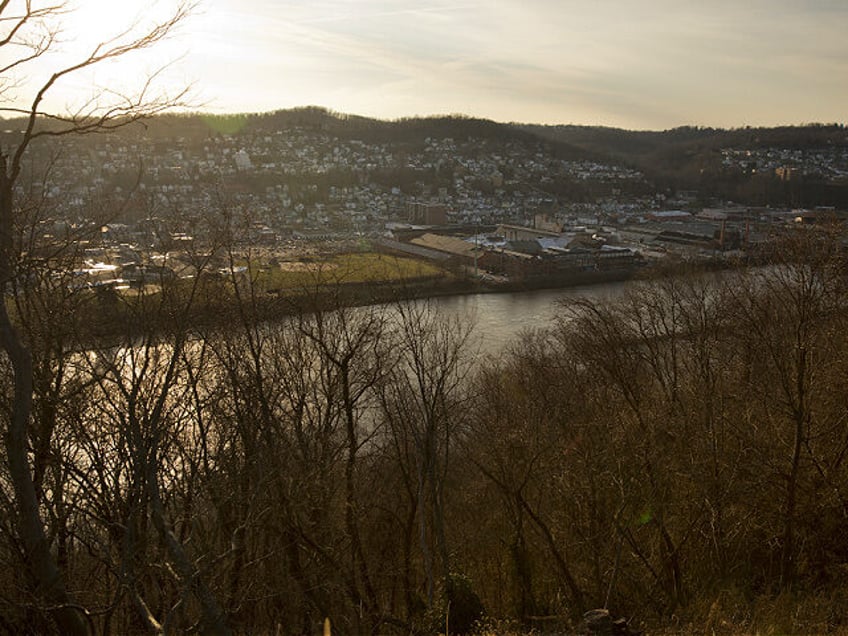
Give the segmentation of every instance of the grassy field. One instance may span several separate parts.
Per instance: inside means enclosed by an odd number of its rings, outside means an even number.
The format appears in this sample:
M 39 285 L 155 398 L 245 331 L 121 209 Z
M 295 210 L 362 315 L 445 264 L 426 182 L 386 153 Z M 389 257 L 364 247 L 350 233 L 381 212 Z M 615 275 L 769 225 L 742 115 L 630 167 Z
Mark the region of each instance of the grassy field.
M 371 252 L 341 254 L 315 261 L 303 261 L 271 262 L 252 267 L 253 276 L 260 289 L 282 293 L 326 286 L 352 284 L 381 284 L 409 282 L 446 276 L 447 274 L 444 270 L 425 262 L 413 259 Z

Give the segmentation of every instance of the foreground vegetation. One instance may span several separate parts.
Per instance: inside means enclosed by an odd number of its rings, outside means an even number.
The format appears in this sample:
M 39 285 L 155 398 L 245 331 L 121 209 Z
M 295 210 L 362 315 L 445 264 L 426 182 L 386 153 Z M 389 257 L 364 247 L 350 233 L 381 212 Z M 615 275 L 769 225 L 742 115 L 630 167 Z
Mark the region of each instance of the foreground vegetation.
M 845 255 L 840 241 L 819 232 L 803 232 L 779 247 L 771 267 L 722 274 L 681 276 L 636 285 L 614 304 L 585 300 L 563 307 L 561 323 L 527 335 L 497 359 L 479 359 L 469 345 L 473 325 L 441 316 L 425 300 L 361 307 L 311 305 L 274 326 L 255 321 L 249 294 L 235 294 L 240 303 L 225 328 L 197 326 L 190 310 L 202 295 L 164 290 L 140 312 L 144 297 L 124 298 L 125 336 L 99 345 L 87 321 L 72 320 L 81 293 L 46 279 L 18 291 L 16 314 L 35 363 L 29 458 L 45 533 L 77 611 L 93 632 L 318 633 L 326 616 L 338 633 L 410 633 L 465 632 L 479 623 L 490 631 L 569 628 L 589 609 L 601 606 L 642 626 L 721 633 L 846 632 L 848 547 L 843 530 L 848 512 L 848 431 Z M 3 457 L 0 538 L 0 629 L 12 633 L 51 633 L 54 610 L 29 575 L 16 512 L 12 480 Z M 9 409 L 13 386 L 7 383 L 0 408 Z

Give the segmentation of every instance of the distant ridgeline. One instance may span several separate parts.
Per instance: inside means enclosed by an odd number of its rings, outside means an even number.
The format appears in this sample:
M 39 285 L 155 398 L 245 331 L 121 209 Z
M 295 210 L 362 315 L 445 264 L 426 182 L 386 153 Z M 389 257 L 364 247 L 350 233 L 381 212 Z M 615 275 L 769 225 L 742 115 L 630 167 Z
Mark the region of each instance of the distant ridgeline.
M 216 115 L 199 113 L 167 114 L 120 128 L 113 133 L 128 138 L 141 137 L 164 144 L 176 137 L 191 144 L 217 136 L 256 136 L 296 129 L 301 134 L 328 135 L 344 141 L 356 140 L 368 144 L 387 144 L 413 154 L 425 140 L 450 138 L 463 143 L 479 141 L 481 154 L 509 143 L 539 146 L 548 156 L 567 161 L 593 161 L 640 170 L 656 191 L 697 190 L 703 202 L 713 199 L 732 200 L 742 204 L 802 207 L 831 206 L 848 209 L 848 131 L 843 124 L 813 124 L 767 128 L 720 129 L 688 126 L 662 131 L 634 131 L 596 126 L 515 124 L 456 115 L 381 120 L 339 113 L 313 106 L 262 113 Z M 0 127 L 0 143 L 10 141 L 21 127 L 20 120 L 8 119 Z
M 842 123 L 764 128 L 742 127 L 731 130 L 688 126 L 662 131 L 632 131 L 613 128 L 568 125 L 558 126 L 525 125 L 520 128 L 544 138 L 607 157 L 607 161 L 617 161 L 639 169 L 661 189 L 697 189 L 703 199 L 723 198 L 753 205 L 788 205 L 802 207 L 830 205 L 848 209 L 848 131 Z

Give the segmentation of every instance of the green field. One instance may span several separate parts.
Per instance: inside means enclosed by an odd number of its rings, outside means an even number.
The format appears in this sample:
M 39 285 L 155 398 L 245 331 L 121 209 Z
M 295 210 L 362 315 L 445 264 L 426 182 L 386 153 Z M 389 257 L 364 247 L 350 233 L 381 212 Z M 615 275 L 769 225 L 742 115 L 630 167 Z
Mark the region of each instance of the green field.
M 272 292 L 282 293 L 319 287 L 352 284 L 381 284 L 409 282 L 446 276 L 447 274 L 443 269 L 419 260 L 371 252 L 365 253 L 345 253 L 319 260 L 299 261 L 263 264 L 257 268 L 255 264 L 251 266 L 256 284 L 262 289 Z

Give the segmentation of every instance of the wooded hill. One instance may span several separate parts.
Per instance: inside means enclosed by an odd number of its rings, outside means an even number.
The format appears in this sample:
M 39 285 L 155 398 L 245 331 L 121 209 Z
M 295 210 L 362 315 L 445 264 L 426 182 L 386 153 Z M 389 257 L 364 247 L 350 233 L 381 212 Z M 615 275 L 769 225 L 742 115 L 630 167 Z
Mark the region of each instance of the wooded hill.
M 345 139 L 357 139 L 365 142 L 416 146 L 428 138 L 452 138 L 458 141 L 537 144 L 542 141 L 544 153 L 570 162 L 586 160 L 635 168 L 643 172 L 659 191 L 698 190 L 704 205 L 716 199 L 727 199 L 751 205 L 804 206 L 827 205 L 848 208 L 848 184 L 814 174 L 796 174 L 794 183 L 784 184 L 773 174 L 746 174 L 722 166 L 721 149 L 750 150 L 775 148 L 807 151 L 848 149 L 848 131 L 840 124 L 817 124 L 763 128 L 720 129 L 697 127 L 683 127 L 662 131 L 637 131 L 589 126 L 548 126 L 502 123 L 459 115 L 407 118 L 391 121 L 341 114 L 315 107 L 307 107 L 260 114 L 163 116 L 148 124 L 147 134 L 170 136 L 206 136 L 219 130 L 233 134 L 264 134 L 296 127 Z
M 809 124 L 793 126 L 722 129 L 718 128 L 687 126 L 661 131 L 637 131 L 597 126 L 503 123 L 461 115 L 401 118 L 396 120 L 384 120 L 339 113 L 320 107 L 301 107 L 264 113 L 245 113 L 216 115 L 200 113 L 164 114 L 119 130 L 117 134 L 142 134 L 153 137 L 176 138 L 205 137 L 216 134 L 260 134 L 298 128 L 324 132 L 338 137 L 373 142 L 416 142 L 428 137 L 440 138 L 451 137 L 459 140 L 482 139 L 529 141 L 540 139 L 548 141 L 566 158 L 581 159 L 592 158 L 643 166 L 672 164 L 681 158 L 692 157 L 703 151 L 713 151 L 723 148 L 753 149 L 770 147 L 793 149 L 848 148 L 848 131 L 843 124 Z M 21 127 L 19 119 L 0 120 L 7 132 Z
M 697 192 L 696 205 L 708 206 L 728 201 L 754 206 L 795 207 L 833 206 L 848 210 L 848 180 L 844 175 L 848 165 L 848 132 L 842 124 L 820 124 L 763 128 L 718 129 L 697 127 L 682 127 L 664 131 L 633 131 L 611 128 L 572 125 L 550 126 L 500 123 L 461 115 L 407 118 L 391 121 L 341 114 L 316 107 L 307 107 L 257 114 L 211 115 L 197 113 L 162 115 L 114 132 L 128 138 L 139 136 L 156 140 L 161 147 L 179 138 L 182 143 L 200 143 L 216 135 L 241 136 L 266 135 L 278 132 L 293 131 L 387 146 L 410 154 L 421 150 L 427 138 L 439 139 L 450 138 L 467 146 L 479 145 L 479 152 L 496 152 L 511 142 L 528 149 L 528 160 L 536 152 L 567 161 L 588 161 L 637 169 L 648 179 L 648 190 L 669 195 L 684 190 Z M 740 159 L 728 166 L 724 151 L 736 152 L 799 151 L 802 159 L 793 158 L 785 167 L 777 160 L 775 166 L 792 168 L 792 179 L 779 176 L 774 169 Z M 19 123 L 14 120 L 6 120 L 4 136 L 12 141 Z M 840 172 L 827 172 L 822 153 L 839 164 Z

